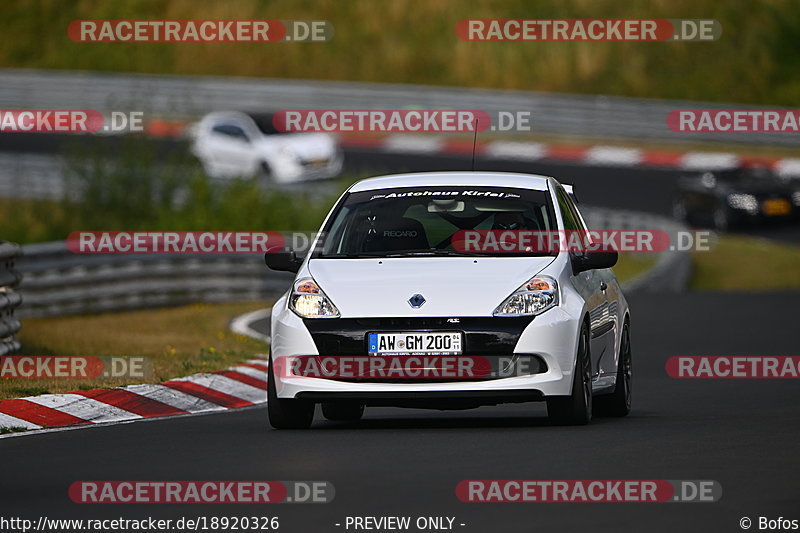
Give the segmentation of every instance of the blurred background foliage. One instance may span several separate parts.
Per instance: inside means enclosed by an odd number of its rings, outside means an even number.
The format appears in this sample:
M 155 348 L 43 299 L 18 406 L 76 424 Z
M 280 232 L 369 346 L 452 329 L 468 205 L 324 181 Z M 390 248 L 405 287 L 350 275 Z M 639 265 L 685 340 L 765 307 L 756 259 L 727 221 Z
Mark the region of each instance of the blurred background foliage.
M 185 149 L 163 154 L 157 144 L 143 137 L 129 136 L 120 140 L 114 151 L 115 157 L 107 157 L 105 144 L 75 142 L 68 150 L 65 176 L 69 193 L 59 201 L 0 199 L 0 225 L 5 240 L 26 243 L 66 239 L 71 231 L 153 231 L 158 230 L 181 231 L 249 231 L 316 230 L 338 195 L 358 177 L 342 177 L 311 188 L 307 183 L 278 187 L 262 176 L 224 181 L 215 181 L 204 174 L 198 162 Z
M 316 79 L 406 83 L 722 101 L 774 105 L 796 105 L 800 89 L 800 49 L 796 38 L 800 33 L 800 7 L 796 0 L 657 0 L 626 2 L 615 0 L 401 0 L 384 1 L 288 0 L 232 0 L 220 3 L 209 0 L 121 0 L 110 2 L 95 0 L 5 0 L 0 25 L 0 67 L 98 70 L 154 73 Z M 330 19 L 336 32 L 329 43 L 166 43 L 118 43 L 113 46 L 71 42 L 67 36 L 67 24 L 78 19 Z M 722 23 L 723 36 L 716 42 L 505 42 L 486 43 L 459 41 L 454 30 L 458 21 L 465 18 L 712 18 Z

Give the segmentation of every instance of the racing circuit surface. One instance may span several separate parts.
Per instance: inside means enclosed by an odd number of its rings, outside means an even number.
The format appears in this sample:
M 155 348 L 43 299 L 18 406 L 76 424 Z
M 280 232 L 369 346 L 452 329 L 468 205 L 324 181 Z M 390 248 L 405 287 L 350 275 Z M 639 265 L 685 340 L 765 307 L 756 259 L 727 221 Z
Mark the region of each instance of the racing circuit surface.
M 663 369 L 667 358 L 677 355 L 797 355 L 796 316 L 797 293 L 646 293 L 630 295 L 634 360 L 634 409 L 625 419 L 597 419 L 586 427 L 551 427 L 543 404 L 506 405 L 465 411 L 439 411 L 368 408 L 363 421 L 352 425 L 325 421 L 319 412 L 311 431 L 270 431 L 265 408 L 7 438 L 3 439 L 4 483 L 0 484 L 0 501 L 7 513 L 27 518 L 124 518 L 200 516 L 279 516 L 284 531 L 343 531 L 346 516 L 451 516 L 460 531 L 740 531 L 740 518 L 790 516 L 800 500 L 800 486 L 796 481 L 797 444 L 800 439 L 800 401 L 796 380 L 674 380 Z M 328 480 L 336 486 L 336 499 L 330 504 L 236 506 L 162 505 L 81 505 L 70 502 L 66 489 L 77 480 Z M 714 479 L 722 485 L 722 499 L 715 503 L 569 504 L 557 503 L 461 503 L 454 494 L 457 482 L 468 479 Z M 566 163 L 506 161 L 478 158 L 477 169 L 543 173 L 575 185 L 582 204 L 668 214 L 674 183 L 681 171 L 636 168 L 588 167 Z M 410 155 L 347 149 L 347 174 L 372 175 L 389 172 L 469 169 L 469 158 L 462 155 Z M 800 228 L 789 226 L 751 230 L 758 235 L 800 243 Z M 46 153 L 57 149 L 45 142 L 38 148 Z M 266 332 L 263 321 L 255 326 Z
M 343 531 L 346 516 L 455 516 L 456 531 L 740 531 L 739 521 L 743 516 L 775 518 L 796 512 L 800 489 L 796 479 L 797 445 L 800 435 L 800 404 L 796 380 L 678 380 L 668 377 L 663 366 L 672 355 L 796 355 L 796 315 L 787 311 L 797 302 L 797 294 L 757 294 L 690 293 L 684 294 L 631 294 L 634 365 L 634 410 L 625 419 L 597 419 L 585 427 L 549 427 L 543 404 L 520 404 L 451 412 L 368 408 L 363 421 L 353 425 L 323 421 L 319 413 L 311 431 L 273 431 L 268 428 L 265 408 L 18 437 L 3 440 L 4 462 L 0 500 L 6 512 L 24 517 L 117 518 L 244 515 L 279 516 L 283 531 Z M 77 505 L 66 496 L 69 485 L 76 480 L 330 480 L 336 487 L 336 499 L 330 504 L 236 506 L 164 505 Z M 715 503 L 557 503 L 462 503 L 455 498 L 455 485 L 463 479 L 712 479 L 722 483 L 722 499 Z
M 610 166 L 591 166 L 562 161 L 526 161 L 488 157 L 478 154 L 475 167 L 476 171 L 524 172 L 552 176 L 562 182 L 575 185 L 580 203 L 593 206 L 654 213 L 670 217 L 673 196 L 678 178 L 690 172 L 676 169 Z M 469 170 L 471 166 L 470 154 L 455 154 L 395 153 L 367 148 L 346 147 L 343 173 L 348 176 L 367 177 L 390 173 L 436 171 Z M 74 136 L 59 134 L 0 133 L 0 152 L 49 155 L 68 153 L 74 148 L 76 141 Z M 741 228 L 735 232 L 800 245 L 800 223 L 785 223 Z M 159 139 L 152 141 L 161 157 L 166 157 L 170 154 L 184 154 L 189 150 L 186 141 L 170 139 Z M 115 153 L 123 142 L 121 138 L 83 137 L 82 141 L 101 153 Z M 312 183 L 315 189 L 324 192 L 329 190 L 326 181 Z M 303 182 L 288 187 L 306 187 Z

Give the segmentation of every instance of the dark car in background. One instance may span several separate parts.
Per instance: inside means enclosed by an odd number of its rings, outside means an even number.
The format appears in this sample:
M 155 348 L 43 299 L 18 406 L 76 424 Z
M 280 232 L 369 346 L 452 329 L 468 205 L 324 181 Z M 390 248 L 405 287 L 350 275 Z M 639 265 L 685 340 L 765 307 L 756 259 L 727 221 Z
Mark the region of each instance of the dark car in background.
M 676 219 L 695 225 L 709 225 L 721 231 L 765 222 L 797 220 L 800 209 L 800 184 L 782 179 L 769 169 L 760 167 L 712 171 L 682 177 L 678 180 L 673 203 L 673 214 Z

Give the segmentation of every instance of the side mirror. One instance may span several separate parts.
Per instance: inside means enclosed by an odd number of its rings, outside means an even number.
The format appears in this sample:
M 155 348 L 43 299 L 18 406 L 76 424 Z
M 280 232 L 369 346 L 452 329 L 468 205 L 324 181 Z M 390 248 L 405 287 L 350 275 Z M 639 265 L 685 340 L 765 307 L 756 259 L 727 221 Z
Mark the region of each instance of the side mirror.
M 575 274 L 585 271 L 596 269 L 612 268 L 618 262 L 618 252 L 614 251 L 606 252 L 596 252 L 588 252 L 579 256 L 573 256 L 571 260 L 573 268 Z
M 297 257 L 295 251 L 289 251 L 287 252 L 268 252 L 264 255 L 266 267 L 276 271 L 283 271 L 297 273 L 304 259 Z

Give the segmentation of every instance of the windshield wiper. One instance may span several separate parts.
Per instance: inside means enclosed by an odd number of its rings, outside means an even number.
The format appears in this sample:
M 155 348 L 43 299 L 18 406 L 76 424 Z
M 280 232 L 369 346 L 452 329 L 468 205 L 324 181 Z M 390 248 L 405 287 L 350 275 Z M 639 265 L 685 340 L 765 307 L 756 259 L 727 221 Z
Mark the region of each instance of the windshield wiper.
M 549 256 L 553 254 L 549 253 L 502 253 L 478 252 L 451 250 L 437 250 L 423 250 L 385 253 L 383 252 L 373 252 L 329 254 L 320 256 L 319 259 L 344 259 L 367 258 L 390 258 L 413 257 L 530 257 Z
M 425 251 L 412 251 L 386 254 L 385 257 L 408 257 L 431 256 L 456 257 L 483 256 L 488 256 L 492 254 L 477 252 L 472 252 L 452 250 L 427 250 Z
M 373 258 L 384 257 L 384 254 L 356 253 L 337 253 L 333 254 L 326 254 L 318 256 L 321 259 L 344 259 L 367 258 Z

